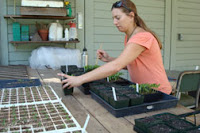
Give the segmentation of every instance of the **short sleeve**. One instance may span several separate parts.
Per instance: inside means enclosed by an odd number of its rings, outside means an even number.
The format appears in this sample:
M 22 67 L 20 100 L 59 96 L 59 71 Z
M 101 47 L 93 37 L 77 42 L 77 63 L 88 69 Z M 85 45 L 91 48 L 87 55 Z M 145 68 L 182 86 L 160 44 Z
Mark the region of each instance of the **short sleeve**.
M 150 48 L 155 41 L 155 38 L 151 33 L 147 32 L 142 32 L 138 33 L 130 38 L 128 42 L 127 41 L 127 45 L 129 43 L 133 43 L 138 44 L 148 49 L 150 49 Z

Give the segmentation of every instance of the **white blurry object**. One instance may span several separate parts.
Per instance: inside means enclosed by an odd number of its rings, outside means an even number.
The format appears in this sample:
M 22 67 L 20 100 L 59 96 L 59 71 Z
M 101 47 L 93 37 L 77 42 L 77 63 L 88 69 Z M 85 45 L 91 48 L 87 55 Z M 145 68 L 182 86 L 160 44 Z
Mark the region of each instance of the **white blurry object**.
M 78 29 L 83 29 L 83 14 L 80 12 L 78 12 Z
M 77 37 L 77 33 L 76 24 L 77 23 L 71 22 L 68 24 L 70 25 L 69 34 L 69 39 L 74 39 L 74 41 Z
M 136 83 L 136 92 L 140 93 L 139 92 L 139 85 L 140 84 Z
M 195 70 L 199 70 L 199 66 L 196 66 Z
M 65 40 L 68 41 L 69 41 L 69 33 L 68 28 L 65 28 Z
M 60 66 L 63 65 L 78 65 L 76 66 L 80 67 L 81 54 L 80 50 L 76 49 L 69 49 L 54 47 L 41 47 L 32 51 L 31 56 L 29 59 L 29 63 L 31 68 L 36 69 L 40 69 L 51 68 L 55 70 L 56 69 L 60 69 Z
M 49 28 L 49 40 L 52 41 L 60 41 L 63 37 L 63 28 L 61 24 L 60 24 L 58 20 L 54 23 L 51 23 L 50 27 Z
M 21 6 L 25 6 L 40 7 L 64 7 L 64 5 L 63 1 L 52 1 L 54 0 L 51 1 L 47 0 L 49 1 L 45 0 L 21 0 Z

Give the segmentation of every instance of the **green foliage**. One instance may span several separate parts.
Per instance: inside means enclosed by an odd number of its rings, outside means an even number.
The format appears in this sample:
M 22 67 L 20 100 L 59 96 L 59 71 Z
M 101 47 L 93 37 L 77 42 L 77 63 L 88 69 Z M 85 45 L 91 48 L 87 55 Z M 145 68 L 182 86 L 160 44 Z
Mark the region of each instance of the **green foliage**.
M 93 70 L 99 67 L 99 65 L 88 65 L 84 67 L 85 72 L 88 72 Z
M 157 88 L 161 85 L 159 84 L 139 84 L 139 93 L 142 94 L 148 94 L 157 93 L 155 92 L 157 91 L 152 88 Z M 130 87 L 134 88 L 135 89 L 136 89 L 136 85 L 130 85 Z
M 109 81 L 117 81 L 120 77 L 121 76 L 124 74 L 121 72 L 117 72 L 116 74 L 109 76 Z

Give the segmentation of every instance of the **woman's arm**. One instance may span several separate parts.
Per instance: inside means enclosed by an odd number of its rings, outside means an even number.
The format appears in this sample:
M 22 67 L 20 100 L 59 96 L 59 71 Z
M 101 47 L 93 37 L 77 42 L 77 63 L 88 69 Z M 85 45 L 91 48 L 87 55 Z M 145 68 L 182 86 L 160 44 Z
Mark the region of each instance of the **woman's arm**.
M 131 43 L 129 44 L 127 44 L 127 45 L 123 51 L 118 58 L 115 59 L 94 70 L 80 76 L 70 76 L 62 74 L 58 74 L 61 76 L 63 76 L 67 78 L 68 79 L 63 80 L 62 83 L 67 83 L 62 87 L 64 88 L 68 86 L 70 87 L 68 88 L 80 86 L 81 84 L 92 81 L 101 79 L 107 77 L 116 73 L 125 67 L 139 56 L 145 49 L 143 46 Z

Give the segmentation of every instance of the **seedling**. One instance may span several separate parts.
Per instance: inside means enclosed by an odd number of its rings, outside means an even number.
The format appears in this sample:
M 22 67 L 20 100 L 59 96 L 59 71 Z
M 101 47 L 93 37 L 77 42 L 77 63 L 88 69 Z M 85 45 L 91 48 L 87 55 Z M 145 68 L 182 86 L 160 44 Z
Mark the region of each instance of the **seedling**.
M 139 93 L 142 94 L 151 94 L 156 92 L 157 91 L 153 89 L 160 87 L 159 86 L 161 85 L 159 84 L 140 84 L 139 87 Z M 136 85 L 131 85 L 129 86 L 135 89 L 136 87 Z
M 88 65 L 84 67 L 85 72 L 88 72 L 93 70 L 99 67 L 99 65 Z
M 121 72 L 117 72 L 116 74 L 109 76 L 109 81 L 117 81 L 120 77 L 121 76 L 124 74 Z

